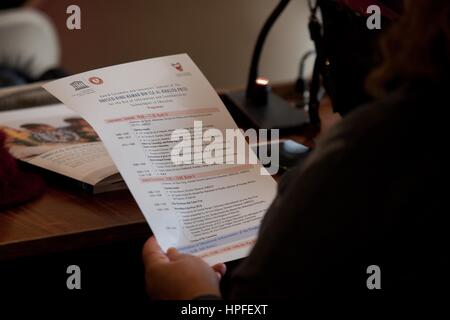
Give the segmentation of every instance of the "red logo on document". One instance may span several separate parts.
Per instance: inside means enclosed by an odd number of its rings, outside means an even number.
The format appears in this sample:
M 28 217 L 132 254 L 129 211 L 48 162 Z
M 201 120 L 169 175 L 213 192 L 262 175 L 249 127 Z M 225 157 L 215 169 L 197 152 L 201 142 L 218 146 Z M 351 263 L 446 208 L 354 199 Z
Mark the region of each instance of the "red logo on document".
M 100 85 L 104 83 L 104 82 L 101 78 L 97 77 L 93 76 L 95 77 L 91 77 L 87 80 L 91 83 L 95 85 Z
M 181 72 L 183 71 L 183 67 L 180 63 L 176 62 L 178 63 L 171 64 L 177 71 Z

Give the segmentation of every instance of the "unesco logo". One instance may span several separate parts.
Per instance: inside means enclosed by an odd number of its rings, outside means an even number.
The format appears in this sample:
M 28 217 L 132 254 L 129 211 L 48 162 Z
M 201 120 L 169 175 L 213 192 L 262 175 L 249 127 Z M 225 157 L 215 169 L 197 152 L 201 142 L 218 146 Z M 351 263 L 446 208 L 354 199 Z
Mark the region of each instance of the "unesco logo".
M 76 91 L 84 89 L 89 88 L 88 84 L 87 86 L 83 81 L 74 81 L 70 83 L 70 84 Z

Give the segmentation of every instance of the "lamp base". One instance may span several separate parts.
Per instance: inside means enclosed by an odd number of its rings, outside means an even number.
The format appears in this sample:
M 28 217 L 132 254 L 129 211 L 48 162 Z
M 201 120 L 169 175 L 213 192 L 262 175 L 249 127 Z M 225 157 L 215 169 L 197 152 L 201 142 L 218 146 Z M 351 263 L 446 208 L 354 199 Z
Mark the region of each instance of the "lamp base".
M 245 91 L 236 91 L 227 93 L 226 96 L 230 102 L 240 110 L 257 128 L 274 129 L 284 129 L 297 128 L 309 123 L 309 115 L 302 109 L 298 109 L 290 105 L 283 99 L 277 95 L 270 92 L 268 94 L 267 103 L 264 105 L 257 106 L 247 99 Z

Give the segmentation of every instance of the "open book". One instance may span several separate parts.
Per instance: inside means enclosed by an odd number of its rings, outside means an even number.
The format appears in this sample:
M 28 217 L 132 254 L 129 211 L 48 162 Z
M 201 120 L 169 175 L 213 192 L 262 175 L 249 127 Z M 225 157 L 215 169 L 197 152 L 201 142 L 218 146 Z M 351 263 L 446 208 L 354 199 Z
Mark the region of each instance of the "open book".
M 80 183 L 83 188 L 96 193 L 124 189 L 126 185 L 100 139 L 91 126 L 77 114 L 62 104 L 0 112 L 0 129 L 7 134 L 6 146 L 12 155 L 17 159 L 70 178 Z

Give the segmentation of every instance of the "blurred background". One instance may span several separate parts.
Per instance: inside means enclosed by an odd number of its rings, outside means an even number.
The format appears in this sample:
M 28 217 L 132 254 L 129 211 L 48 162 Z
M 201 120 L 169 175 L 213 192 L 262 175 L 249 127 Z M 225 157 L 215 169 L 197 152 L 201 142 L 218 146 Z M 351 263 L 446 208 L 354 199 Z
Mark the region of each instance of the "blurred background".
M 277 0 L 192 0 L 188 1 L 170 0 L 78 0 L 37 0 L 26 3 L 45 13 L 54 24 L 60 41 L 60 65 L 71 74 L 120 63 L 160 56 L 186 52 L 195 61 L 215 88 L 245 87 L 252 51 L 258 34 L 264 22 L 278 2 Z M 307 30 L 308 12 L 306 0 L 294 0 L 290 4 L 271 30 L 264 48 L 260 67 L 260 74 L 270 77 L 273 83 L 295 80 L 298 74 L 298 66 L 301 55 L 312 46 Z M 66 8 L 74 3 L 81 8 L 81 30 L 68 30 L 66 26 Z

